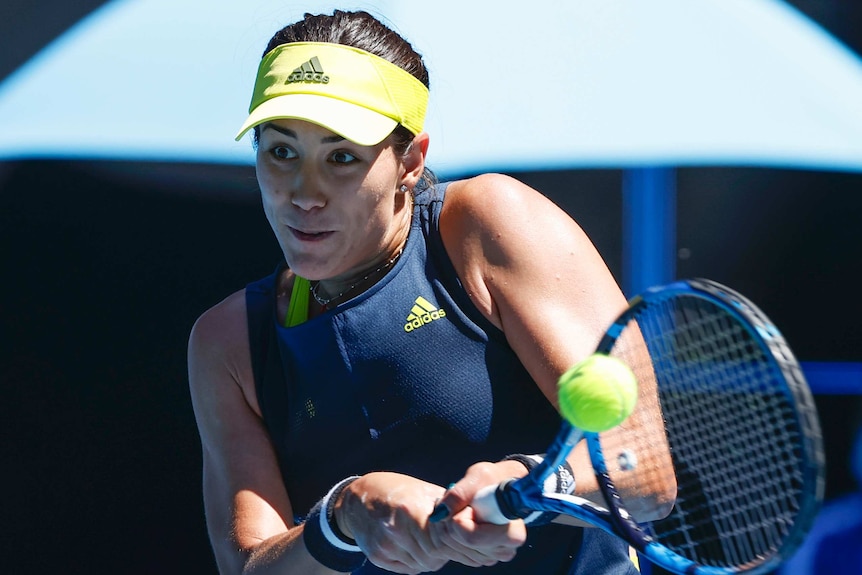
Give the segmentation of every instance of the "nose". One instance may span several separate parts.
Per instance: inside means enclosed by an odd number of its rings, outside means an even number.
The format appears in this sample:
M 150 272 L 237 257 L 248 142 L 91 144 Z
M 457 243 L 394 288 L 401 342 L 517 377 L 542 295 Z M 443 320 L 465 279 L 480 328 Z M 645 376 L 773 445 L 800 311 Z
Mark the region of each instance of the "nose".
M 326 205 L 327 199 L 321 188 L 317 182 L 317 178 L 313 174 L 305 173 L 309 170 L 302 170 L 291 184 L 291 187 L 289 196 L 291 204 L 305 211 L 309 211 L 315 208 L 321 208 Z
M 321 208 L 326 205 L 326 201 L 323 195 L 313 190 L 308 190 L 303 188 L 299 188 L 291 195 L 290 200 L 292 204 L 305 211 L 309 211 L 315 208 Z

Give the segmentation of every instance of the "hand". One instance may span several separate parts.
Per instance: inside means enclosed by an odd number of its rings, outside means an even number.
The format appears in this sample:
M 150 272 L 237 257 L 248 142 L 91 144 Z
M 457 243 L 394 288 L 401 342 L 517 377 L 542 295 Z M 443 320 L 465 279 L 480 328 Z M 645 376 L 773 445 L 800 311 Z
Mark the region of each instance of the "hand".
M 514 558 L 518 548 L 526 541 L 526 528 L 522 520 L 512 521 L 505 525 L 495 525 L 485 522 L 476 515 L 470 504 L 478 491 L 485 487 L 498 484 L 514 477 L 520 477 L 526 474 L 527 470 L 524 465 L 516 461 L 502 461 L 497 463 L 482 462 L 472 465 L 461 480 L 451 485 L 439 502 L 429 519 L 432 525 L 441 525 L 446 527 L 450 536 L 455 540 L 471 549 L 480 552 L 483 557 L 499 561 L 508 561 Z
M 430 518 L 431 522 L 439 522 L 452 516 L 469 506 L 479 490 L 485 487 L 499 484 L 509 479 L 521 477 L 527 474 L 527 469 L 522 463 L 511 460 L 505 460 L 496 463 L 482 462 L 472 465 L 467 471 L 465 477 L 450 486 L 435 508 Z
M 466 507 L 446 522 L 432 523 L 427 520 L 436 503 L 445 493 L 444 488 L 407 476 L 394 473 L 370 473 L 349 485 L 335 506 L 335 519 L 344 534 L 354 539 L 372 563 L 382 568 L 399 573 L 411 574 L 438 570 L 451 560 L 474 567 L 510 560 L 525 538 L 525 530 L 516 523 L 508 526 L 481 524 L 474 520 L 472 510 Z

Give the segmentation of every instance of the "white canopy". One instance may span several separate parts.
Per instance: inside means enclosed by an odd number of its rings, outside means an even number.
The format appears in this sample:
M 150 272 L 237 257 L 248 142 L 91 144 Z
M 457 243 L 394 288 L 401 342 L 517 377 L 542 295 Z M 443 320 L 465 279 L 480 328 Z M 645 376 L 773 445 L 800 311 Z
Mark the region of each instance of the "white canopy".
M 628 167 L 646 165 L 767 165 L 858 171 L 862 167 L 862 60 L 809 20 L 779 0 L 578 0 L 397 2 L 380 0 L 350 5 L 383 16 L 424 54 L 432 74 L 432 96 L 427 128 L 433 138 L 428 162 L 441 174 L 479 170 L 572 167 Z M 311 3 L 288 0 L 116 0 L 90 15 L 0 85 L 0 158 L 59 156 L 241 163 L 253 161 L 249 141 L 233 142 L 233 135 L 244 118 L 259 57 L 271 33 L 308 10 Z M 327 12 L 339 4 L 314 1 L 313 11 Z

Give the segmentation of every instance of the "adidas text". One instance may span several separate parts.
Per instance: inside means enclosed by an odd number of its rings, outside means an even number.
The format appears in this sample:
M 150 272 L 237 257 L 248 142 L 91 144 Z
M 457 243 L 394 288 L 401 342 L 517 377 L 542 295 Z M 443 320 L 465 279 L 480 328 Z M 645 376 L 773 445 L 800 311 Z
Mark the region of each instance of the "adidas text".
M 435 320 L 442 318 L 446 316 L 445 310 L 437 308 L 427 300 L 421 296 L 417 298 L 404 326 L 405 332 L 411 332 Z
M 286 83 L 302 82 L 321 83 L 325 84 L 329 82 L 330 78 L 325 74 L 317 57 L 313 57 L 301 66 L 293 71 L 288 78 Z

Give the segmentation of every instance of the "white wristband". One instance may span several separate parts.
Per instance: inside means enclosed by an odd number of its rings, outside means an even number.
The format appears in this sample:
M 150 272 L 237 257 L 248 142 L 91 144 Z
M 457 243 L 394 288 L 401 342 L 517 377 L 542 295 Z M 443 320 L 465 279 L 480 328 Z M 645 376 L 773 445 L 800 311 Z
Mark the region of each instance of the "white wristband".
M 356 552 L 362 552 L 361 548 L 344 540 L 333 531 L 330 521 L 334 519 L 330 503 L 334 496 L 340 493 L 343 488 L 348 484 L 359 478 L 359 476 L 351 476 L 338 483 L 325 495 L 321 501 L 321 511 L 319 518 L 321 531 L 328 542 L 335 547 L 343 551 Z

